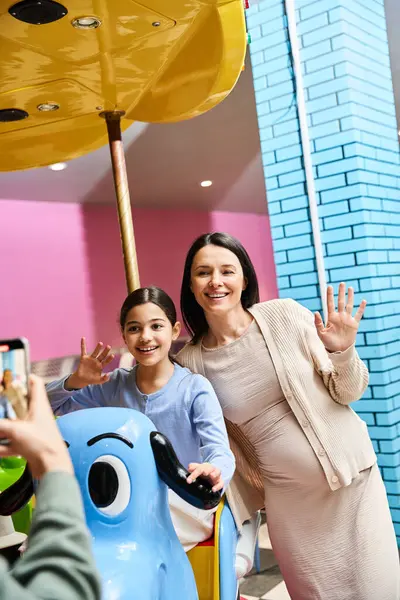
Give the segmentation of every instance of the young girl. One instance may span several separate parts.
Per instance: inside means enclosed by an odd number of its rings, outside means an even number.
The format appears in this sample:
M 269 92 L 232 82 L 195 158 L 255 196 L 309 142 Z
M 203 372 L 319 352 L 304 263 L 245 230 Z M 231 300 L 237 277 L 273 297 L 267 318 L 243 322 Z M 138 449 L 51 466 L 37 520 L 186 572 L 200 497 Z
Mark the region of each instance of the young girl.
M 139 288 L 127 297 L 120 311 L 120 326 L 124 341 L 137 363 L 132 369 L 117 369 L 109 374 L 102 374 L 103 368 L 113 360 L 109 347 L 99 343 L 91 355 L 87 354 L 85 340 L 81 340 L 81 358 L 76 372 L 61 380 L 50 383 L 46 387 L 54 413 L 60 415 L 79 409 L 103 406 L 118 406 L 136 409 L 147 415 L 158 430 L 169 438 L 181 463 L 186 466 L 191 474 L 188 483 L 200 476 L 207 477 L 213 486 L 213 491 L 218 491 L 226 488 L 235 470 L 235 461 L 230 450 L 224 421 L 219 403 L 211 385 L 203 376 L 192 373 L 171 360 L 170 353 L 172 342 L 179 337 L 181 326 L 177 321 L 174 303 L 164 291 L 155 287 Z M 185 551 L 211 536 L 213 528 L 213 512 L 195 509 L 170 490 L 169 495 L 171 514 L 175 529 Z

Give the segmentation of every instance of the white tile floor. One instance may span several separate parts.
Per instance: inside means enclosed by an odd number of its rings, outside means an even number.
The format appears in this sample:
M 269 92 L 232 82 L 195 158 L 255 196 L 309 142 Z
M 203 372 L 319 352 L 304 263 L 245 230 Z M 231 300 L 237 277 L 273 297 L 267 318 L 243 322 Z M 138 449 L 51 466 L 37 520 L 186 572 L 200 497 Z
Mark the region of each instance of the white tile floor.
M 241 600 L 291 600 L 287 590 L 285 583 L 281 582 L 280 584 L 261 597 L 261 599 L 253 596 L 241 595 Z
M 242 594 L 241 596 L 242 600 L 291 600 L 287 590 L 285 583 L 281 582 L 276 586 L 264 595 L 260 597 L 246 595 Z M 272 548 L 267 529 L 266 525 L 262 525 L 260 529 L 259 536 L 259 546 L 263 549 L 267 549 L 271 550 Z
M 266 595 L 262 596 L 262 599 L 271 600 L 290 600 L 290 597 L 287 590 L 286 586 L 284 582 L 283 582 L 268 592 Z
M 286 588 L 286 586 L 283 581 L 281 583 L 268 592 L 265 596 L 261 596 L 261 599 L 254 596 L 247 596 L 242 594 L 242 600 L 290 600 L 290 597 Z

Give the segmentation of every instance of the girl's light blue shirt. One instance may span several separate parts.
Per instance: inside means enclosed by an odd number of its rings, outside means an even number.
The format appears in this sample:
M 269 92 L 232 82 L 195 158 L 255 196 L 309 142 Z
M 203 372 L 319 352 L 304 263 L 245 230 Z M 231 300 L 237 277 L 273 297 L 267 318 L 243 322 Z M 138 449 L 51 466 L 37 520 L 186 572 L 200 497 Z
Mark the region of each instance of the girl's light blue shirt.
M 49 383 L 46 387 L 54 413 L 61 415 L 77 410 L 102 406 L 118 406 L 137 410 L 145 414 L 154 424 L 156 429 L 169 438 L 180 461 L 186 469 L 190 462 L 208 462 L 220 468 L 225 489 L 233 475 L 235 468 L 235 460 L 230 448 L 221 408 L 215 393 L 209 381 L 201 375 L 191 373 L 188 369 L 175 364 L 173 375 L 164 387 L 156 392 L 148 395 L 141 393 L 136 384 L 136 366 L 130 369 L 116 369 L 110 375 L 110 380 L 102 385 L 91 385 L 76 391 L 67 391 L 63 385 L 67 378 Z

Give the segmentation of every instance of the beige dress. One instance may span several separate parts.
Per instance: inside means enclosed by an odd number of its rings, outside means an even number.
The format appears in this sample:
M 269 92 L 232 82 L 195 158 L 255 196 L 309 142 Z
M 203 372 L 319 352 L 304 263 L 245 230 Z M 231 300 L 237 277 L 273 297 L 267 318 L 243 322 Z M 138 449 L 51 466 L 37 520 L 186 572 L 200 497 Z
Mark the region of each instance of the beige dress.
M 226 418 L 240 426 L 253 445 L 258 458 L 264 482 L 267 522 L 273 548 L 292 600 L 400 600 L 400 577 L 396 540 L 383 482 L 377 465 L 364 471 L 348 486 L 332 491 L 314 452 L 283 395 L 267 346 L 257 324 L 253 321 L 245 334 L 227 346 L 215 349 L 202 348 L 205 371 L 214 387 Z

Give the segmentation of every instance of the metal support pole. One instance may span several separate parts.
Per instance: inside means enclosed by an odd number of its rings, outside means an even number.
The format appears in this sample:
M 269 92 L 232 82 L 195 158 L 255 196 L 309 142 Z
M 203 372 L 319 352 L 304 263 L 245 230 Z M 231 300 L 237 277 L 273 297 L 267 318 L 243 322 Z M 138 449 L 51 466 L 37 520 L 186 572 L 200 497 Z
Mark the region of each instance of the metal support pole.
M 120 125 L 121 117 L 125 114 L 124 111 L 105 111 L 99 114 L 106 120 L 115 187 L 121 240 L 122 245 L 127 286 L 129 293 L 140 287 L 139 273 L 138 268 L 134 233 L 129 192 L 124 151 Z

